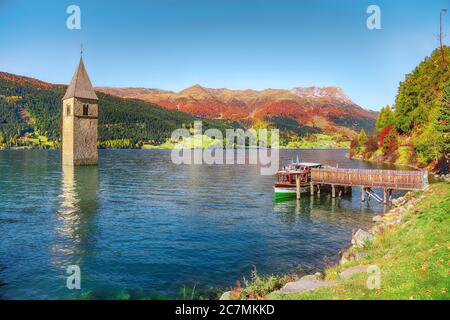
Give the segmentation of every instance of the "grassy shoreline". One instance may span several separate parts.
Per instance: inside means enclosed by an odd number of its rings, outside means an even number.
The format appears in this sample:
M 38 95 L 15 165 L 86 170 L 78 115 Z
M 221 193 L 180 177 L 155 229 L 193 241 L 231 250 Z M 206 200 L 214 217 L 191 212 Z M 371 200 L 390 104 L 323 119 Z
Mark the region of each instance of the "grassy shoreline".
M 203 148 L 223 148 L 227 145 L 223 139 L 213 139 L 205 135 L 197 137 L 189 137 L 184 139 L 182 143 L 176 144 L 169 140 L 161 144 L 155 144 L 143 142 L 136 143 L 129 139 L 103 140 L 99 141 L 99 149 L 155 149 L 170 150 L 178 148 L 192 148 L 201 146 Z M 300 137 L 296 137 L 289 141 L 280 141 L 279 149 L 348 149 L 350 146 L 350 140 L 338 134 L 311 134 Z M 51 140 L 42 135 L 33 134 L 29 136 L 20 138 L 13 144 L 2 143 L 0 139 L 0 150 L 11 149 L 15 150 L 30 149 L 60 149 L 62 144 L 58 141 Z
M 299 147 L 297 148 L 293 147 L 281 146 L 276 149 L 283 150 L 348 150 L 348 148 L 342 147 Z M 171 150 L 178 149 L 173 147 L 155 146 L 147 146 L 144 148 L 99 148 L 99 150 Z M 0 147 L 0 151 L 5 150 L 61 150 L 61 148 L 38 148 L 28 147 L 22 146 L 24 147 L 18 147 L 4 148 Z M 244 150 L 253 149 L 260 149 L 256 147 L 254 148 L 246 147 L 242 147 L 238 148 L 232 148 L 235 149 L 246 149 Z M 201 149 L 207 149 L 212 147 L 205 147 Z M 220 148 L 224 150 L 227 150 L 227 148 Z M 193 150 L 196 148 L 188 148 Z M 351 160 L 356 160 L 355 158 Z
M 278 276 L 256 277 L 246 284 L 246 288 L 236 288 L 227 295 L 231 299 L 244 299 L 248 298 L 286 300 L 344 300 L 353 299 L 357 300 L 412 299 L 450 299 L 450 211 L 450 182 L 441 182 L 430 185 L 424 192 L 408 192 L 400 206 L 393 208 L 376 222 L 370 232 L 373 238 L 358 246 L 354 245 L 343 252 L 344 259 L 337 265 L 327 268 L 322 276 L 309 276 L 299 279 L 293 279 L 288 276 Z M 274 292 L 290 282 L 315 280 L 331 285 L 302 292 L 286 293 Z M 372 290 L 367 287 L 368 276 L 366 266 L 378 266 L 381 271 L 381 288 Z M 345 278 L 342 272 L 360 268 L 364 270 Z
M 378 265 L 381 270 L 381 288 L 377 290 L 369 290 L 366 284 L 368 277 L 366 272 L 356 274 L 348 280 L 340 282 L 336 286 L 317 289 L 310 292 L 286 294 L 284 295 L 274 294 L 269 298 L 280 299 L 450 299 L 450 215 L 450 183 L 443 182 L 432 185 L 424 192 L 418 192 L 410 193 L 411 199 L 400 208 L 391 210 L 388 214 L 383 217 L 385 223 L 377 223 L 374 229 L 374 239 L 362 248 L 351 247 L 350 252 L 363 258 L 340 265 L 326 270 L 325 279 L 329 281 L 339 281 L 339 273 L 350 267 L 368 265 Z M 389 221 L 400 218 L 400 223 L 391 225 Z
M 379 158 L 371 158 L 367 159 L 360 155 L 356 155 L 350 156 L 347 152 L 346 156 L 348 159 L 357 161 L 361 161 L 370 163 L 383 164 L 401 167 L 407 167 L 416 170 L 425 170 L 427 169 L 422 167 L 417 164 L 405 163 L 400 163 L 392 162 L 388 160 L 383 160 Z

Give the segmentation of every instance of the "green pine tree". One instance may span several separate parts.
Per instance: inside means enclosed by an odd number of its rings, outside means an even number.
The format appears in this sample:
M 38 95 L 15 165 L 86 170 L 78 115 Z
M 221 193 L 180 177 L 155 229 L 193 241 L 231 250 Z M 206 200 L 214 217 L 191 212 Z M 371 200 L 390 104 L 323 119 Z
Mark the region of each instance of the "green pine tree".
M 394 114 L 391 109 L 389 105 L 385 106 L 387 107 L 381 109 L 378 116 L 376 124 L 376 130 L 379 131 L 383 130 L 386 126 L 394 123 Z
M 444 154 L 449 155 L 450 153 L 450 83 L 449 81 L 444 89 L 444 106 L 443 106 L 440 114 L 437 118 L 437 122 L 436 126 L 438 131 L 440 132 L 442 136 L 440 142 L 440 148 Z
M 395 103 L 394 113 L 395 115 L 394 127 L 401 133 L 412 133 L 415 129 L 427 124 L 429 120 L 429 114 L 433 108 L 442 106 L 444 102 L 443 91 L 444 85 L 450 81 L 450 69 L 442 63 L 442 53 L 439 48 L 433 51 L 430 57 L 425 58 L 410 74 L 406 75 L 405 80 L 401 82 L 399 88 Z M 444 55 L 450 58 L 450 47 L 444 45 L 443 49 Z
M 385 108 L 383 107 L 378 114 L 378 117 L 376 123 L 376 129 L 377 131 L 381 131 L 384 127 L 385 119 Z
M 365 131 L 363 130 L 365 129 L 361 129 L 360 133 L 358 135 L 358 140 L 359 146 L 363 146 L 367 140 L 367 136 Z

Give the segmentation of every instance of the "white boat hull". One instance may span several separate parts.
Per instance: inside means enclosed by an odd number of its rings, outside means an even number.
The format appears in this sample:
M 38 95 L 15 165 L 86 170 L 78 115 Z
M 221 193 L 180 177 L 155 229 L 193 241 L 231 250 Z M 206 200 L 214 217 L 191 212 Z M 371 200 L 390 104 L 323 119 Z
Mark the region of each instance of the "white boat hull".
M 274 187 L 274 192 L 276 196 L 291 195 L 296 195 L 296 187 Z M 308 188 L 306 187 L 301 187 L 300 191 L 301 193 L 309 191 L 308 190 Z

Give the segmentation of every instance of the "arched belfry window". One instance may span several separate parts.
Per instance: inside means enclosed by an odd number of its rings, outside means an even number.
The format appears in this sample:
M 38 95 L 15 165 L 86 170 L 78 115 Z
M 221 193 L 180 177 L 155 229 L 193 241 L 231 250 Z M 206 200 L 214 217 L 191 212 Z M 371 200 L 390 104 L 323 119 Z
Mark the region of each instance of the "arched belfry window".
M 83 116 L 88 116 L 89 114 L 89 106 L 88 104 L 84 104 L 83 107 Z
M 71 107 L 68 103 L 68 105 L 66 105 L 66 116 L 70 116 L 71 114 Z

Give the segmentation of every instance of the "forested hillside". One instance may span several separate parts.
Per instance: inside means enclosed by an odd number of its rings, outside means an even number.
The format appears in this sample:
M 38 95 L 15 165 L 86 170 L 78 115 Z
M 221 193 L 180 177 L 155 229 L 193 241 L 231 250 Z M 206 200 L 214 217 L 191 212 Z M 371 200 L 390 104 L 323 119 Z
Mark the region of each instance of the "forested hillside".
M 387 106 L 380 111 L 376 125 L 376 132 L 371 136 L 361 135 L 352 142 L 351 155 L 369 159 L 385 160 L 402 164 L 411 164 L 435 167 L 437 171 L 448 171 L 449 163 L 450 139 L 450 47 L 444 46 L 442 50 L 437 48 L 430 56 L 426 58 L 409 74 L 405 75 L 405 80 L 400 83 L 394 107 Z
M 39 82 L 35 83 L 19 77 L 2 73 L 0 80 L 0 144 L 6 147 L 27 145 L 31 142 L 40 146 L 57 146 L 60 136 L 60 121 L 61 99 L 67 87 L 55 85 L 43 86 Z M 204 119 L 175 110 L 169 110 L 140 100 L 124 99 L 101 93 L 98 93 L 100 107 L 99 124 L 99 133 L 100 145 L 106 147 L 135 147 L 144 143 L 157 144 L 165 142 L 170 136 L 172 131 L 183 126 L 189 128 L 195 120 L 202 120 L 204 129 L 212 127 L 217 128 L 223 131 L 228 128 L 233 128 L 232 123 L 227 121 Z M 46 143 L 53 140 L 53 144 Z

